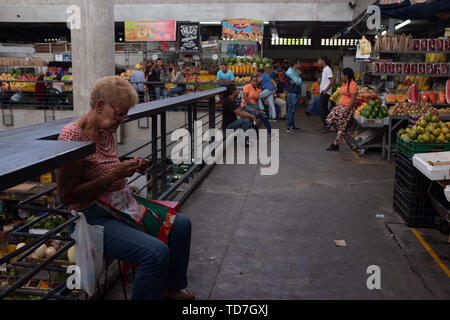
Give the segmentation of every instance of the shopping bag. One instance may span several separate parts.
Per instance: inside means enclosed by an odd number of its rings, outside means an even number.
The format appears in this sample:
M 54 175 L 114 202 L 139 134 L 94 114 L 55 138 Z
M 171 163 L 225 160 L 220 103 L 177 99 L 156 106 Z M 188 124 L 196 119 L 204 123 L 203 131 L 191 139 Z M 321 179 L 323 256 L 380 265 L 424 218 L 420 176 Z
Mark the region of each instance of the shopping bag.
M 294 69 L 290 68 L 286 71 L 286 75 L 290 78 L 290 80 L 294 81 L 297 86 L 301 86 L 302 82 L 302 80 L 301 78 Z
M 370 41 L 369 41 L 364 37 L 366 36 L 362 36 L 362 39 L 360 41 L 360 50 L 362 55 L 366 55 L 371 53 L 371 45 Z
M 97 199 L 96 203 L 110 212 L 114 216 L 132 227 L 155 237 L 168 245 L 168 237 L 174 223 L 176 216 L 176 210 L 150 200 L 138 196 L 133 194 L 133 196 L 137 202 L 146 208 L 145 212 L 138 219 L 101 200 Z
M 92 225 L 88 224 L 86 218 L 82 212 L 72 212 L 73 216 L 78 214 L 79 218 L 76 222 L 75 228 L 71 236 L 76 242 L 75 249 L 75 260 L 76 264 L 79 268 L 80 274 L 80 281 L 81 289 L 85 291 L 90 297 L 94 294 L 96 287 L 97 280 L 98 280 L 102 271 L 103 263 L 103 226 L 97 225 Z

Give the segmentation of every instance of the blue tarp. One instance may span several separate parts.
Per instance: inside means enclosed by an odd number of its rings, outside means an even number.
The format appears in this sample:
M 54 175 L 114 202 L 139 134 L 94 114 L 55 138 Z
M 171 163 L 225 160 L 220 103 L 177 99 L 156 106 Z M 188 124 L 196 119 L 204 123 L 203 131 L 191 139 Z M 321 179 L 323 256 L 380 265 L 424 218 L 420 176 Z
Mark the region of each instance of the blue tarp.
M 382 17 L 405 19 L 426 19 L 432 21 L 438 21 L 439 19 L 436 15 L 437 13 L 448 12 L 450 11 L 450 0 L 436 0 L 430 3 L 423 3 L 411 4 L 409 0 L 405 0 L 403 2 L 396 4 L 379 5 Z

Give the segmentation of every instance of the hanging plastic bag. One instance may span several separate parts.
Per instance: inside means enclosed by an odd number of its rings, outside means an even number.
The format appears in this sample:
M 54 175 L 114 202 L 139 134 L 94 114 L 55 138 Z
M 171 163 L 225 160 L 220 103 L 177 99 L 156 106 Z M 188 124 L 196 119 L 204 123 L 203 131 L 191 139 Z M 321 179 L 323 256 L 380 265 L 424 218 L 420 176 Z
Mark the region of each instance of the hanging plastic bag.
M 16 93 L 11 97 L 11 102 L 18 103 L 20 102 L 22 95 L 22 94 L 20 91 Z
M 76 241 L 75 250 L 75 262 L 80 270 L 80 279 L 81 289 L 85 291 L 90 297 L 94 294 L 96 287 L 97 280 L 99 279 L 103 265 L 103 226 L 97 225 L 92 225 L 88 224 L 84 214 L 80 212 L 72 212 L 73 216 L 78 214 L 79 218 L 76 223 L 74 231 L 71 236 Z
M 362 36 L 362 39 L 360 41 L 360 46 L 361 54 L 364 55 L 370 54 L 372 50 L 371 49 L 371 45 L 370 41 L 369 41 L 364 37 L 366 36 Z

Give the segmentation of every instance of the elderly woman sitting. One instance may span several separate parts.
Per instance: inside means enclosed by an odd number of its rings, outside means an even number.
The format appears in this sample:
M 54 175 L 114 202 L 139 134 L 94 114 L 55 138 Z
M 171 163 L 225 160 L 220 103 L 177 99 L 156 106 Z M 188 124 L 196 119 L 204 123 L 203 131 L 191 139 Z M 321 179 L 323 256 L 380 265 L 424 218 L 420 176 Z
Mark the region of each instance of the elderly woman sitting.
M 69 210 L 83 211 L 89 224 L 104 226 L 104 257 L 122 260 L 138 266 L 135 278 L 132 299 L 161 299 L 165 297 L 182 300 L 193 299 L 195 295 L 184 289 L 187 285 L 187 271 L 189 259 L 191 232 L 190 220 L 182 214 L 177 215 L 168 238 L 168 246 L 163 242 L 148 234 L 133 228 L 115 217 L 104 207 L 98 205 L 99 201 L 109 204 L 119 198 L 128 200 L 121 206 L 129 209 L 144 210 L 131 195 L 125 180 L 136 172 L 143 173 L 149 166 L 149 160 L 134 159 L 120 162 L 114 140 L 113 134 L 129 111 L 138 101 L 136 92 L 131 84 L 121 78 L 112 76 L 99 79 L 92 90 L 90 98 L 91 111 L 65 126 L 59 136 L 59 140 L 70 141 L 86 141 L 96 143 L 96 152 L 82 160 L 70 164 L 58 170 L 57 179 L 58 191 L 62 202 L 69 206 Z

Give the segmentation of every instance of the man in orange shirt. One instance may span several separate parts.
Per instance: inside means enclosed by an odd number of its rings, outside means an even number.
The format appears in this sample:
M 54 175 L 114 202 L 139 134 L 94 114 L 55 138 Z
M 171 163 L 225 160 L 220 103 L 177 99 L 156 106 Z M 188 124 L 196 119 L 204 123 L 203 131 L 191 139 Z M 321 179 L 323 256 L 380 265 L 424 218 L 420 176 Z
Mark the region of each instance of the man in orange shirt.
M 320 87 L 321 77 L 318 77 L 317 81 L 312 85 L 309 91 L 310 91 L 311 95 L 311 100 L 309 105 L 305 113 L 309 118 L 313 112 L 313 110 L 315 114 L 319 114 L 318 105 L 319 105 L 320 91 Z

